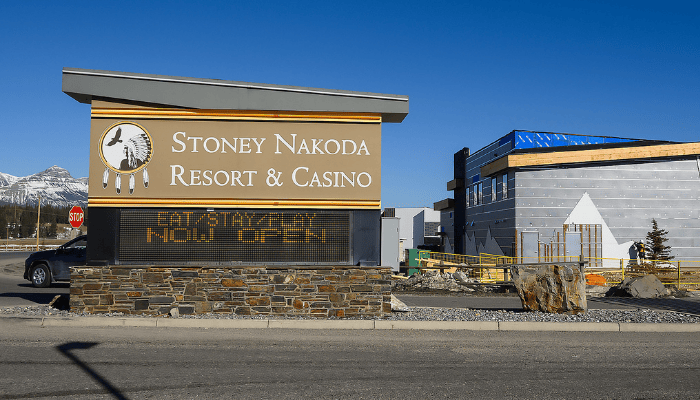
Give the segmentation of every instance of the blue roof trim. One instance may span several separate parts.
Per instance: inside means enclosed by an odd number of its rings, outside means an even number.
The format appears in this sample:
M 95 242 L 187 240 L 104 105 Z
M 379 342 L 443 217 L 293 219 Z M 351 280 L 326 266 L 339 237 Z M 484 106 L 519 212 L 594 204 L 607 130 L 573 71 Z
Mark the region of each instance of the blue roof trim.
M 515 131 L 513 131 L 508 134 L 500 139 L 499 142 L 499 147 L 510 142 L 511 142 L 512 147 L 513 146 L 515 142 Z
M 503 137 L 499 143 L 508 142 L 510 135 L 514 136 L 514 149 L 542 148 L 551 147 L 572 146 L 598 144 L 619 143 L 634 142 L 640 139 L 619 138 L 599 136 L 579 135 L 556 133 L 521 131 L 514 131 Z

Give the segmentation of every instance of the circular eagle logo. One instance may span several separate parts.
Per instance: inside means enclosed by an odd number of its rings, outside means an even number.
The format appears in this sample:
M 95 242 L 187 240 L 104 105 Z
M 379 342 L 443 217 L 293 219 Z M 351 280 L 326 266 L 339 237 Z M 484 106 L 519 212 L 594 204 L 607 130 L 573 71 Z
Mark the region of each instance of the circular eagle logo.
M 119 122 L 107 128 L 100 139 L 99 148 L 99 154 L 106 168 L 103 177 L 103 188 L 107 188 L 110 170 L 116 173 L 115 187 L 118 195 L 121 193 L 121 174 L 129 174 L 129 193 L 133 194 L 135 183 L 134 173 L 143 170 L 144 187 L 148 188 L 148 174 L 146 168 L 151 159 L 153 152 L 151 136 L 142 126 L 132 122 Z

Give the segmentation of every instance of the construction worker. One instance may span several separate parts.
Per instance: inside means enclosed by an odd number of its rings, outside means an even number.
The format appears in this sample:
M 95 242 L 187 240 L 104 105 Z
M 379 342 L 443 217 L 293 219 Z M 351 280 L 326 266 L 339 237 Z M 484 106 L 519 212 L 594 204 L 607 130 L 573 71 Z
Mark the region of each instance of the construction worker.
M 638 259 L 645 259 L 645 244 L 642 242 L 637 242 L 636 244 L 638 256 Z

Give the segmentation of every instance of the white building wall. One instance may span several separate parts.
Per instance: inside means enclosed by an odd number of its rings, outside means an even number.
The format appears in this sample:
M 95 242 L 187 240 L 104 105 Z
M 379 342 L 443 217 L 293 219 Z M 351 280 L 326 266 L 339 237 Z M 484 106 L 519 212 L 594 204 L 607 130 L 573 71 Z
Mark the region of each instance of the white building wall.
M 405 261 L 405 255 L 404 251 L 408 249 L 412 249 L 424 244 L 425 226 L 425 222 L 435 222 L 440 223 L 440 212 L 427 207 L 421 207 L 419 208 L 394 208 L 395 212 L 394 216 L 399 219 L 399 248 L 401 261 Z
M 426 224 L 431 222 L 439 224 L 440 222 L 440 212 L 429 208 L 424 208 L 413 219 L 413 236 L 414 240 L 413 243 L 415 247 L 423 245 L 425 236 L 436 236 L 437 230 L 429 232 L 426 232 L 425 227 Z
M 400 239 L 403 243 L 403 249 L 411 249 L 423 244 L 423 238 L 425 234 L 425 222 L 440 222 L 440 212 L 427 207 L 419 208 L 395 208 L 395 217 L 399 219 L 399 235 Z
M 395 217 L 399 219 L 399 239 L 403 244 L 402 249 L 408 249 L 415 248 L 414 243 L 414 217 L 422 211 L 429 208 L 395 208 Z

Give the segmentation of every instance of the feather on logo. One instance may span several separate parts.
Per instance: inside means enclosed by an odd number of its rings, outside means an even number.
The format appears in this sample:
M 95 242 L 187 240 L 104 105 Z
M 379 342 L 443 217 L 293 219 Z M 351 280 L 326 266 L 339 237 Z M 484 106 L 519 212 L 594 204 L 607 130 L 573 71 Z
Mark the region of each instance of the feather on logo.
M 101 138 L 99 146 L 99 153 L 105 168 L 102 182 L 103 188 L 107 188 L 111 170 L 116 173 L 115 182 L 116 193 L 121 195 L 121 183 L 122 175 L 129 175 L 129 194 L 133 194 L 135 187 L 135 174 L 142 170 L 144 188 L 148 188 L 149 178 L 146 166 L 150 162 L 153 152 L 151 136 L 142 126 L 132 122 L 119 122 L 106 129 Z

